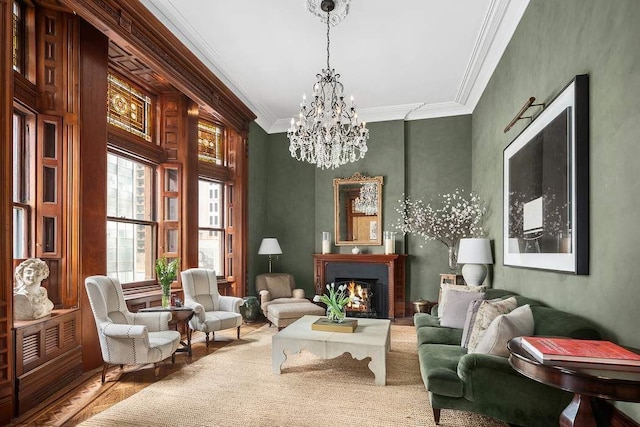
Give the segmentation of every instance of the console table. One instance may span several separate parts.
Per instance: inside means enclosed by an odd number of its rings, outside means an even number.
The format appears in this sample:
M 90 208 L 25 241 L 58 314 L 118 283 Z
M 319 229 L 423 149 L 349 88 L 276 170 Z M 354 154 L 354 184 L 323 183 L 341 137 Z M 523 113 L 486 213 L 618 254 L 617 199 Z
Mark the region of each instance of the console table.
M 386 283 L 388 287 L 388 318 L 392 319 L 396 317 L 405 317 L 408 311 L 407 306 L 405 286 L 405 261 L 408 255 L 402 254 L 392 254 L 388 255 L 380 254 L 314 254 L 314 274 L 315 292 L 319 295 L 324 293 L 324 287 L 327 283 L 327 267 L 332 263 L 344 263 L 377 264 L 385 265 L 387 269 Z

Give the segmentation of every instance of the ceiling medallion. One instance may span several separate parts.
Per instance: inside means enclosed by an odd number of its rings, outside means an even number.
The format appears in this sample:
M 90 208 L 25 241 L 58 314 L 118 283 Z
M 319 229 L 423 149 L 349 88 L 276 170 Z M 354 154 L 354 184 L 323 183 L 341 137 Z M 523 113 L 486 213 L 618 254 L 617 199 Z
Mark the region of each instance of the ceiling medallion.
M 347 16 L 349 7 L 350 0 L 333 0 L 333 8 L 329 15 L 330 25 L 334 26 L 336 25 Z M 327 0 L 307 0 L 308 10 L 312 13 L 320 18 L 323 23 L 327 23 L 327 6 L 322 4 L 327 2 Z

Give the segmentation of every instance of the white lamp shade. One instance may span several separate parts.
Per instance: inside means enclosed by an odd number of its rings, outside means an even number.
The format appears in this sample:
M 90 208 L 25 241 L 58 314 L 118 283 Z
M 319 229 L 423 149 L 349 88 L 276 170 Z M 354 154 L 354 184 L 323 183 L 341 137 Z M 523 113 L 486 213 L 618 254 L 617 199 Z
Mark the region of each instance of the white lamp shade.
M 465 238 L 461 239 L 460 238 L 457 262 L 460 264 L 493 264 L 493 261 L 490 244 L 490 240 L 485 238 Z
M 278 241 L 276 238 L 263 238 L 257 254 L 264 255 L 269 255 L 282 254 L 282 251 Z

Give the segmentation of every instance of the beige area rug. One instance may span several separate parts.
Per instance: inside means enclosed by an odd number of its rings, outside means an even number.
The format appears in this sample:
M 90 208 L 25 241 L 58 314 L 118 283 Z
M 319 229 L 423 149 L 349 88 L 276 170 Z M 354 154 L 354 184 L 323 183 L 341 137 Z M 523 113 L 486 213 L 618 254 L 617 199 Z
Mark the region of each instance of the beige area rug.
M 415 329 L 411 326 L 391 326 L 391 349 L 387 359 L 387 386 L 374 386 L 374 374 L 368 368 L 369 358 L 359 361 L 346 354 L 332 360 L 323 360 L 306 351 L 287 357 L 281 375 L 273 375 L 271 371 L 271 338 L 277 331 L 266 326 L 226 346 L 212 354 L 157 382 L 84 422 L 81 426 L 201 426 L 324 427 L 338 425 L 395 426 L 435 426 L 427 393 L 420 376 L 416 346 Z M 459 411 L 442 410 L 440 426 L 492 427 L 505 425 L 489 418 Z

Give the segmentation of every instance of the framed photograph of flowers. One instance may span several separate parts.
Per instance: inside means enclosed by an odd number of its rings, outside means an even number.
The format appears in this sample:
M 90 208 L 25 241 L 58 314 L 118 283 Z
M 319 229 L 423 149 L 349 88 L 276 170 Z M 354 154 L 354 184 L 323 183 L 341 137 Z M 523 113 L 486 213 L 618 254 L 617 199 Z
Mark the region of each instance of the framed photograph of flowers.
M 563 90 L 504 150 L 503 162 L 504 174 L 503 181 L 504 265 L 557 271 L 585 275 L 589 273 L 589 124 L 588 75 L 577 75 Z

